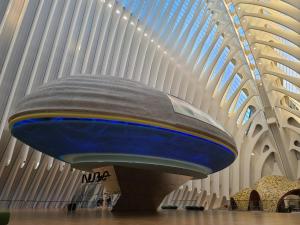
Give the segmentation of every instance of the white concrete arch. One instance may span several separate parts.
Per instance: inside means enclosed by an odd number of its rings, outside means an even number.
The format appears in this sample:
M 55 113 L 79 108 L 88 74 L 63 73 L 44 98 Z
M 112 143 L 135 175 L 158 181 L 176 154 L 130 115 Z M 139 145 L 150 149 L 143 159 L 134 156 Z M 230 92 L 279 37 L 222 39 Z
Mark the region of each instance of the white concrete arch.
M 7 119 L 19 99 L 44 84 L 61 77 L 82 73 L 90 76 L 99 75 L 110 75 L 138 81 L 161 91 L 175 95 L 204 111 L 209 113 L 235 138 L 240 155 L 236 162 L 229 168 L 219 172 L 200 182 L 194 180 L 193 187 L 203 190 L 209 196 L 225 197 L 260 178 L 260 172 L 251 172 L 251 163 L 256 165 L 256 160 L 250 159 L 253 149 L 260 138 L 276 143 L 272 148 L 282 172 L 291 179 L 295 178 L 291 171 L 296 168 L 289 155 L 290 143 L 278 142 L 277 134 L 294 141 L 295 136 L 280 125 L 288 118 L 288 113 L 278 113 L 279 101 L 283 95 L 298 103 L 300 95 L 274 83 L 272 76 L 299 86 L 299 78 L 271 65 L 281 64 L 299 73 L 299 62 L 295 62 L 277 50 L 284 52 L 299 60 L 299 29 L 296 25 L 299 20 L 299 8 L 296 1 L 281 1 L 227 0 L 222 2 L 214 0 L 191 0 L 187 5 L 181 0 L 177 9 L 173 8 L 175 0 L 169 2 L 161 0 L 145 2 L 114 0 L 46 0 L 38 1 L 10 0 L 6 8 L 0 9 L 0 101 L 1 105 L 0 114 L 0 184 L 0 201 L 10 196 L 14 200 L 22 199 L 31 200 L 51 200 L 68 201 L 77 189 L 81 171 L 70 172 L 69 165 L 63 167 L 59 162 L 19 143 L 10 136 L 7 125 Z M 218 86 L 222 80 L 227 65 L 234 58 L 236 62 L 233 71 L 225 81 L 222 89 L 218 92 Z M 224 97 L 231 87 L 236 73 L 241 75 L 240 83 L 226 102 Z M 231 105 L 236 104 L 242 90 L 247 90 L 248 96 L 236 111 L 229 112 Z M 245 123 L 240 123 L 249 105 L 253 106 L 256 110 Z M 257 23 L 261 19 L 274 22 L 277 26 L 266 27 Z M 231 50 L 219 66 L 218 61 L 226 46 Z M 299 117 L 299 111 L 285 106 L 279 106 L 284 110 L 293 113 L 294 117 Z M 40 204 L 24 204 L 14 203 L 12 207 L 36 207 Z M 262 124 L 264 129 L 252 137 L 256 124 Z M 260 14 L 259 7 L 272 10 L 273 15 Z M 233 15 L 246 21 L 234 26 Z M 254 68 L 258 69 L 262 79 L 254 79 Z M 62 207 L 62 203 L 44 205 L 41 207 Z M 217 65 L 219 70 L 214 79 L 209 80 Z M 284 32 L 281 24 L 294 31 Z M 219 47 L 215 45 L 222 35 L 223 40 Z M 244 29 L 244 37 L 240 36 L 238 29 Z M 252 62 L 248 58 L 251 53 L 254 58 Z M 244 42 L 248 43 L 249 49 L 245 49 Z M 230 12 L 231 3 L 236 7 Z M 293 133 L 299 133 L 299 129 L 293 129 Z M 275 15 L 276 11 L 286 15 Z M 20 178 L 21 182 L 17 185 L 16 180 Z M 211 38 L 212 29 L 216 29 Z M 274 127 L 277 121 L 280 127 Z M 206 54 L 201 55 L 203 48 Z

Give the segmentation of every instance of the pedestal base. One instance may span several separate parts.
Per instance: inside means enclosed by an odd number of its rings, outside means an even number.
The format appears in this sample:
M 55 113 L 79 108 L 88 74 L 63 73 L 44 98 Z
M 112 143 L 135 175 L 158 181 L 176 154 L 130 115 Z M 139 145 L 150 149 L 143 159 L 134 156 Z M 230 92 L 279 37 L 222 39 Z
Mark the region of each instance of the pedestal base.
M 156 211 L 165 196 L 192 178 L 188 176 L 166 173 L 154 170 L 150 170 L 133 168 L 128 167 L 114 166 L 115 174 L 120 188 L 121 194 L 119 199 L 111 211 Z

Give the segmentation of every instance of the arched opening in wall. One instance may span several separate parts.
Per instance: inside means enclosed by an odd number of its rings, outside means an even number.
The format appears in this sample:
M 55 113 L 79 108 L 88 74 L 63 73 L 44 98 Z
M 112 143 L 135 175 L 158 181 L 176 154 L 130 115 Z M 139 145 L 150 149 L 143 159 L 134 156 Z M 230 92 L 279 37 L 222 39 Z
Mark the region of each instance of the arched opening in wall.
M 262 205 L 261 199 L 258 192 L 255 190 L 254 190 L 250 193 L 248 209 L 250 211 L 259 211 L 263 210 Z
M 218 93 L 219 92 L 224 88 L 231 77 L 233 72 L 234 72 L 234 69 L 236 64 L 236 60 L 234 59 L 232 59 L 227 65 L 225 68 L 225 69 L 221 76 L 221 79 L 220 79 L 216 89 L 217 89 Z
M 283 195 L 279 200 L 277 204 L 277 212 L 291 212 L 295 211 L 300 212 L 300 189 L 296 189 L 292 190 Z
M 230 209 L 232 210 L 236 210 L 237 208 L 237 204 L 235 200 L 233 200 L 235 199 L 231 197 L 230 200 Z
M 252 137 L 256 136 L 263 128 L 261 124 L 257 124 L 255 127 L 255 128 L 253 132 Z
M 224 63 L 225 63 L 228 56 L 230 52 L 230 50 L 229 46 L 226 46 L 223 50 L 216 62 L 214 66 L 213 65 L 213 69 L 209 78 L 209 81 L 215 80 L 214 79 L 219 73 L 224 65 Z
M 263 153 L 266 152 L 270 149 L 269 145 L 265 145 L 263 149 Z
M 291 92 L 298 94 L 300 92 L 300 88 L 287 80 L 283 79 L 279 79 L 281 80 L 281 85 L 277 85 Z M 289 71 L 291 73 L 297 75 L 295 76 L 299 76 L 299 74 L 295 71 L 285 65 L 284 65 L 280 63 L 276 62 L 277 67 L 283 71 Z M 291 97 L 289 100 L 292 103 L 290 104 L 295 104 L 295 105 L 298 109 L 297 105 L 299 105 L 298 101 L 293 101 Z
M 253 105 L 249 105 L 244 112 L 244 109 L 240 115 L 237 120 L 237 124 L 241 124 L 243 125 L 247 123 L 250 118 L 251 118 L 254 113 L 255 113 L 256 109 Z
M 229 101 L 232 96 L 237 93 L 238 90 L 240 86 L 241 82 L 243 78 L 242 74 L 236 73 L 233 78 L 224 95 L 221 102 L 221 106 L 222 106 Z
M 295 127 L 300 128 L 300 126 L 299 122 L 294 119 L 293 117 L 289 117 L 287 121 L 288 121 L 288 124 Z
M 270 152 L 265 160 L 263 165 L 262 168 L 261 173 L 261 177 L 271 175 L 282 175 L 282 174 L 278 166 L 275 158 L 275 154 L 274 152 Z
M 250 118 L 256 110 L 254 106 L 250 105 L 250 107 L 249 105 L 245 113 L 242 121 L 242 125 L 244 125 Z
M 245 102 L 247 99 L 249 95 L 249 93 L 247 89 L 245 88 L 243 88 L 236 97 L 234 101 L 232 103 L 229 109 L 229 113 L 236 113 Z
M 299 106 L 298 102 L 294 99 L 288 96 L 284 96 L 280 101 L 280 104 L 288 107 L 295 110 L 299 110 Z

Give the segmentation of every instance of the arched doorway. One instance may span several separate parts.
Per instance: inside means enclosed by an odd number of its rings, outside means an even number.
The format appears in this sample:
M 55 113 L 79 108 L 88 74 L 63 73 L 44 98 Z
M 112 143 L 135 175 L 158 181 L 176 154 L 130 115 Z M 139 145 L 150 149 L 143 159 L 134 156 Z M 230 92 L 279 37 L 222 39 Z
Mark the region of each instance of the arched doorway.
M 237 208 L 237 204 L 235 200 L 233 200 L 235 199 L 231 197 L 230 200 L 230 209 L 232 210 L 236 210 Z
M 248 210 L 250 211 L 254 211 L 254 210 L 258 211 L 262 210 L 262 205 L 260 197 L 258 192 L 254 190 L 250 193 L 249 201 Z
M 300 211 L 300 189 L 295 189 L 293 190 L 292 190 L 283 195 L 279 200 L 277 204 L 277 212 L 285 212 Z

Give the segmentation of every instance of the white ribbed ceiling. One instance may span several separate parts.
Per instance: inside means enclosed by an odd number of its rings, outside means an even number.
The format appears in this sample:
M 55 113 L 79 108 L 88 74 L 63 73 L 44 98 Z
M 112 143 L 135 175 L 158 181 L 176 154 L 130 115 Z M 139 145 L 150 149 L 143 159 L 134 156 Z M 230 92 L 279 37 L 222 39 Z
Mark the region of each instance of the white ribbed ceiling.
M 299 117 L 300 83 L 299 75 L 300 71 L 300 8 L 298 0 L 225 0 L 117 0 L 42 0 L 38 1 L 20 0 L 2 0 L 0 4 L 0 114 L 0 199 L 47 200 L 70 200 L 79 187 L 80 171 L 73 171 L 66 165 L 26 146 L 10 136 L 7 125 L 7 120 L 18 99 L 51 80 L 76 74 L 85 74 L 89 76 L 112 75 L 134 80 L 179 97 L 212 116 L 217 121 L 235 138 L 239 151 L 239 157 L 232 166 L 201 181 L 193 181 L 193 186 L 209 194 L 216 193 L 218 197 L 228 196 L 252 184 L 263 176 L 271 174 L 281 174 L 293 179 L 300 179 L 300 121 Z M 14 204 L 15 208 L 20 206 L 19 202 Z

